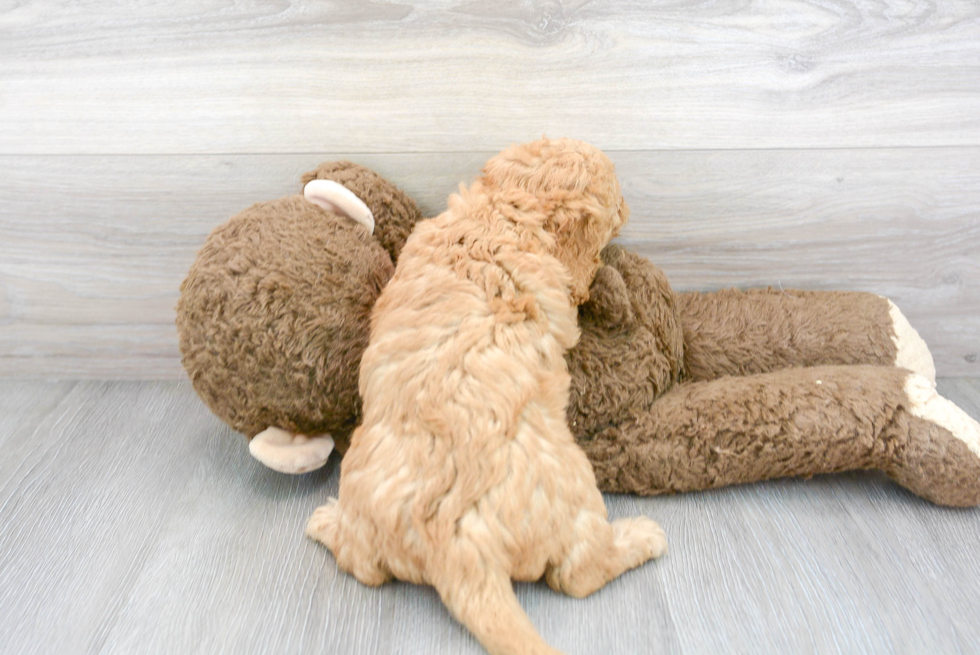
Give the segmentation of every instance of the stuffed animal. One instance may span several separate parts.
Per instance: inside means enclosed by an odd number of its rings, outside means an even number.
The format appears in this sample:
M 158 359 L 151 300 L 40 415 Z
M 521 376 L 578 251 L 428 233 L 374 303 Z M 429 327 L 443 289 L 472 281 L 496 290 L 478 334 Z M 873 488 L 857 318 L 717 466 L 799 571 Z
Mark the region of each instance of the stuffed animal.
M 786 476 L 802 476 L 856 469 L 881 469 L 909 490 L 941 505 L 980 505 L 980 425 L 934 390 L 935 372 L 927 346 L 889 300 L 867 293 L 764 290 L 674 294 L 663 272 L 639 256 L 610 245 L 587 302 L 580 309 L 581 340 L 567 355 L 572 384 L 567 420 L 593 465 L 602 491 L 645 494 L 688 491 Z M 358 361 L 367 341 L 369 309 L 391 273 L 401 244 L 420 215 L 412 200 L 370 170 L 343 163 L 323 165 L 303 180 L 333 180 L 363 198 L 378 225 L 376 241 L 350 218 L 365 214 L 349 196 L 331 199 L 337 188 L 307 188 L 308 201 L 298 196 L 253 206 L 213 232 L 184 283 L 177 314 L 185 365 L 197 391 L 218 416 L 251 439 L 250 451 L 265 464 L 283 472 L 303 472 L 324 464 L 332 444 L 342 453 L 360 411 L 357 385 Z
M 892 302 L 869 293 L 762 290 L 674 294 L 661 270 L 636 255 L 611 245 L 603 254 L 606 264 L 592 285 L 590 301 L 580 308 L 581 341 L 567 356 L 573 383 L 568 416 L 574 434 L 595 468 L 601 490 L 645 494 L 688 491 L 778 477 L 801 476 L 860 469 L 879 469 L 911 491 L 937 504 L 960 506 L 980 505 L 980 424 L 937 392 L 934 385 L 935 371 L 929 349 Z
M 176 314 L 183 364 L 198 394 L 218 417 L 250 440 L 250 453 L 270 468 L 287 473 L 301 473 L 323 466 L 335 444 L 342 451 L 361 414 L 357 384 L 360 359 L 368 341 L 370 314 L 376 299 L 394 272 L 393 262 L 421 214 L 414 201 L 373 171 L 348 162 L 326 163 L 304 176 L 304 194 L 256 204 L 212 231 L 182 285 Z

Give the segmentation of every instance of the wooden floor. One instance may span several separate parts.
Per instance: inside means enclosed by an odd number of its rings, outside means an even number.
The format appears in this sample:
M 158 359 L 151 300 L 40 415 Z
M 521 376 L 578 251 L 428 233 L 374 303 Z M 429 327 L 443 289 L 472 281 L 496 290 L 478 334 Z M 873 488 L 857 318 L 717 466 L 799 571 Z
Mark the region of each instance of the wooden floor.
M 396 583 L 372 589 L 339 572 L 329 551 L 302 536 L 310 511 L 337 490 L 339 467 L 334 459 L 322 471 L 296 478 L 273 473 L 249 458 L 243 440 L 210 415 L 188 384 L 172 382 L 73 382 L 5 381 L 0 388 L 0 653 L 291 653 L 448 655 L 483 652 L 462 627 L 452 620 L 431 588 Z M 572 655 L 602 652 L 621 654 L 980 653 L 980 509 L 954 510 L 929 505 L 875 474 L 850 474 L 803 481 L 790 480 L 663 498 L 606 497 L 612 516 L 647 514 L 662 523 L 670 541 L 669 555 L 621 577 L 589 598 L 576 600 L 554 594 L 543 584 L 517 584 L 519 599 L 548 642 Z M 980 379 L 945 379 L 939 391 L 980 418 Z

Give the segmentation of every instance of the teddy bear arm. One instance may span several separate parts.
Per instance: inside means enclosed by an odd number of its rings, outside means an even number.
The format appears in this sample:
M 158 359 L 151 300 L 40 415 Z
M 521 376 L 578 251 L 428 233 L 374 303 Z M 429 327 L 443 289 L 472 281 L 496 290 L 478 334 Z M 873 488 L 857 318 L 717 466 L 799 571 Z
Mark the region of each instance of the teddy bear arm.
M 654 494 L 690 491 L 782 477 L 806 476 L 857 469 L 880 469 L 915 493 L 937 503 L 949 505 L 974 505 L 980 503 L 980 424 L 938 395 L 927 379 L 894 366 L 827 366 L 785 370 L 749 376 L 680 384 L 656 401 L 649 412 L 634 420 L 605 429 L 580 443 L 594 465 L 600 489 L 607 492 Z
M 677 295 L 684 335 L 685 379 L 694 381 L 715 379 L 724 375 L 747 375 L 804 366 L 868 364 L 903 367 L 935 380 L 935 368 L 927 346 L 894 304 L 884 297 L 861 292 L 807 291 L 771 289 L 741 291 L 732 289 L 709 293 L 690 292 Z

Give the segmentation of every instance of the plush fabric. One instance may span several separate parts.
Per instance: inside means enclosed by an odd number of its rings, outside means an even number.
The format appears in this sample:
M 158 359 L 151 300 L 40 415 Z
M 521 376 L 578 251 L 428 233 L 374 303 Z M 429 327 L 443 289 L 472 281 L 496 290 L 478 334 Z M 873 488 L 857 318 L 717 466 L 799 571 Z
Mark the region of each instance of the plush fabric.
M 374 303 L 394 271 L 391 253 L 397 254 L 421 214 L 413 200 L 371 170 L 346 162 L 333 162 L 305 175 L 304 182 L 314 178 L 339 180 L 358 193 L 375 214 L 375 237 L 348 219 L 319 208 L 298 195 L 254 205 L 217 227 L 209 236 L 182 285 L 176 313 L 183 363 L 196 391 L 218 417 L 249 438 L 271 426 L 310 435 L 330 433 L 342 453 L 361 413 L 357 386 L 359 361 L 368 341 L 369 319 Z
M 880 469 L 913 492 L 939 504 L 966 506 L 980 504 L 980 425 L 935 392 L 933 380 L 895 365 L 898 355 L 888 300 L 868 293 L 763 290 L 673 294 L 663 273 L 648 261 L 611 245 L 603 254 L 607 264 L 594 283 L 590 301 L 580 308 L 581 341 L 567 354 L 573 380 L 568 422 L 595 467 L 599 486 L 606 491 L 651 494 L 689 491 L 786 476 L 803 476 L 857 469 Z M 936 400 L 944 409 L 925 415 L 922 408 Z M 910 385 L 926 390 L 923 398 L 909 392 Z

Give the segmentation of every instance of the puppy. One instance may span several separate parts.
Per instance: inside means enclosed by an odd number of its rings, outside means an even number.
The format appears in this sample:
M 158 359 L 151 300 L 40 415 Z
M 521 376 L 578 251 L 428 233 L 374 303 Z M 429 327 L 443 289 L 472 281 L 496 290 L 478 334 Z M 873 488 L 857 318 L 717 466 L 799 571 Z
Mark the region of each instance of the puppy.
M 609 158 L 593 147 L 574 140 L 543 140 L 510 148 L 487 162 L 482 177 L 450 198 L 447 212 L 417 225 L 403 249 L 393 276 L 374 307 L 370 342 L 359 369 L 364 418 L 342 463 L 339 498 L 314 511 L 306 533 L 332 550 L 339 566 L 367 585 L 379 585 L 392 577 L 434 586 L 449 609 L 492 654 L 555 653 L 537 633 L 515 597 L 510 580 L 546 580 L 553 589 L 578 597 L 588 595 L 621 573 L 665 552 L 666 539 L 658 524 L 644 517 L 610 523 L 589 462 L 575 443 L 565 421 L 570 383 L 563 354 L 579 339 L 576 305 L 587 300 L 589 286 L 600 266 L 600 252 L 626 221 L 629 213 Z

